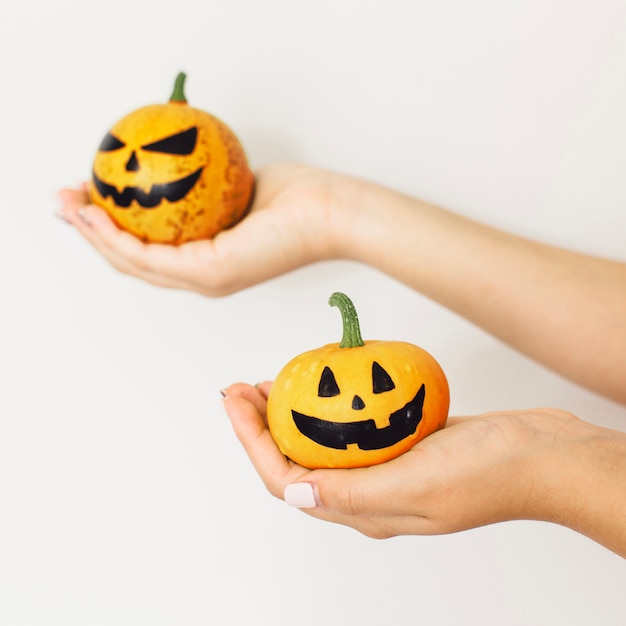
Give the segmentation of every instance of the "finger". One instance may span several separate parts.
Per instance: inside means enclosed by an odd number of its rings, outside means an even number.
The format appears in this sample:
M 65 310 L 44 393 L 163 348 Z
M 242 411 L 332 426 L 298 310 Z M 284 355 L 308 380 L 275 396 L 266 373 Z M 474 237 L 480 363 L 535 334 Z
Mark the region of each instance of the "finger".
M 297 465 L 288 460 L 280 451 L 276 445 L 267 427 L 263 416 L 249 400 L 241 396 L 229 396 L 224 399 L 224 406 L 233 426 L 235 433 L 259 475 L 269 491 L 276 497 L 282 499 L 285 486 L 291 483 L 300 482 L 309 471 Z
M 319 520 L 349 527 L 368 537 L 376 539 L 384 539 L 396 536 L 407 535 L 427 535 L 442 534 L 448 531 L 443 526 L 438 527 L 436 523 L 427 518 L 413 515 L 385 516 L 381 515 L 371 516 L 361 516 L 347 515 L 327 510 L 322 507 L 302 509 L 304 513 Z
M 255 386 L 266 399 L 268 399 L 272 384 L 272 381 L 265 381 L 256 385 Z
M 180 247 L 154 244 L 145 244 L 137 238 L 118 228 L 105 211 L 89 203 L 88 187 L 86 183 L 77 188 L 62 188 L 58 193 L 62 206 L 59 212 L 60 216 L 78 229 L 82 236 L 119 271 L 132 275 L 162 287 L 189 289 L 192 286 L 187 279 L 188 272 L 186 267 L 181 267 L 184 256 Z
M 341 470 L 326 470 L 315 472 L 315 488 L 320 502 L 325 509 L 350 516 L 391 516 L 420 514 L 422 509 L 419 497 L 423 487 L 432 484 L 435 478 L 427 452 L 422 452 L 419 445 L 393 460 L 370 467 Z
M 326 507 L 319 493 L 319 486 L 324 483 L 324 477 L 329 474 L 335 475 L 343 473 L 339 478 L 341 483 L 346 484 L 346 477 L 352 470 L 313 470 L 305 476 L 305 482 L 289 485 L 285 492 L 285 499 L 288 504 L 302 509 L 304 513 L 320 520 L 351 527 L 367 536 L 381 539 L 387 537 L 413 534 L 426 535 L 437 534 L 446 531 L 443 525 L 426 516 L 417 514 L 413 511 L 409 514 L 390 514 L 380 509 L 369 515 L 358 515 L 352 507 L 343 511 Z M 311 489 L 300 489 L 307 486 Z
M 270 492 L 278 498 L 283 498 L 287 485 L 309 483 L 316 492 L 313 500 L 318 500 L 319 506 L 303 509 L 307 514 L 318 519 L 351 527 L 367 536 L 381 538 L 404 534 L 431 534 L 439 532 L 433 521 L 424 516 L 416 515 L 406 501 L 399 507 L 389 506 L 389 502 L 395 503 L 397 499 L 403 500 L 396 483 L 387 476 L 388 467 L 392 462 L 373 467 L 348 470 L 321 470 L 309 471 L 288 460 L 279 450 L 269 432 L 265 419 L 266 399 L 259 388 L 243 383 L 236 383 L 225 389 L 226 396 L 224 403 L 236 434 L 256 470 Z M 395 472 L 407 472 L 406 468 L 398 467 Z
M 262 393 L 258 386 L 253 386 L 246 383 L 235 383 L 222 390 L 222 394 L 226 397 L 241 397 L 252 403 L 261 416 L 265 419 L 267 404 L 267 396 Z
M 206 261 L 206 254 L 198 254 L 212 248 L 212 242 L 207 240 L 191 242 L 178 246 L 168 244 L 146 243 L 129 233 L 117 227 L 104 211 L 92 205 L 87 205 L 83 210 L 81 216 L 96 234 L 98 239 L 96 243 L 101 253 L 127 268 L 127 272 L 158 285 L 190 290 L 196 289 L 196 275 L 200 274 L 203 280 L 207 280 L 208 269 Z
M 58 191 L 58 197 L 62 204 L 72 203 L 77 204 L 84 205 L 89 202 L 88 193 L 85 186 L 82 185 L 75 188 L 64 188 Z
M 154 244 L 145 244 L 132 235 L 118 228 L 103 210 L 92 205 L 84 205 L 69 199 L 62 211 L 62 216 L 77 229 L 80 233 L 114 268 L 123 273 L 134 276 L 157 286 L 170 288 L 189 289 L 189 283 L 183 278 L 171 276 L 176 273 L 162 269 L 178 265 L 179 249 L 173 246 Z

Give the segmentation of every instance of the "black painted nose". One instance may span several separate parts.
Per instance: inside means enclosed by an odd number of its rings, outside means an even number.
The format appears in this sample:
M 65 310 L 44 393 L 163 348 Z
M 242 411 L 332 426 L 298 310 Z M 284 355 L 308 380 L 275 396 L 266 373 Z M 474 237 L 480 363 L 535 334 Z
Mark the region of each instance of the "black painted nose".
M 139 163 L 135 151 L 133 151 L 128 161 L 127 162 L 125 167 L 126 171 L 137 171 L 139 168 Z
M 365 408 L 365 404 L 363 400 L 357 395 L 355 395 L 352 402 L 352 409 L 357 410 L 361 410 Z

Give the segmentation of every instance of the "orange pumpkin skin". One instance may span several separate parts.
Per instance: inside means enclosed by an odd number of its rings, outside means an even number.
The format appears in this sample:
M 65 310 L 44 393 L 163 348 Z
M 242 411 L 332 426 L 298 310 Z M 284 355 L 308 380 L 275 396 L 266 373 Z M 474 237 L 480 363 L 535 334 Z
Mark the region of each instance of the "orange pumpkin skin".
M 189 241 L 212 238 L 221 231 L 234 225 L 245 216 L 253 196 L 254 182 L 243 147 L 231 129 L 215 116 L 188 105 L 183 95 L 167 103 L 151 105 L 137 109 L 117 122 L 106 137 L 118 139 L 120 146 L 99 150 L 94 160 L 89 192 L 91 201 L 106 210 L 118 226 L 146 242 L 178 245 Z M 163 140 L 191 130 L 196 129 L 193 150 L 186 154 L 155 150 L 151 146 L 165 145 Z M 160 199 L 158 191 L 195 175 L 198 179 L 182 198 L 174 199 L 166 193 Z M 148 197 L 152 189 L 153 195 L 147 206 L 142 206 L 142 194 Z M 114 187 L 118 195 L 109 192 L 105 186 Z M 178 91 L 182 95 L 182 80 Z
M 445 425 L 449 407 L 449 388 L 443 369 L 428 352 L 410 343 L 397 341 L 369 341 L 354 347 L 341 347 L 337 342 L 296 356 L 280 371 L 272 386 L 267 405 L 268 425 L 273 437 L 283 454 L 298 464 L 311 469 L 324 468 L 349 468 L 369 466 L 388 461 L 407 451 L 419 441 Z M 322 437 L 333 441 L 332 445 L 339 445 L 334 439 L 336 432 L 343 432 L 345 447 L 334 447 L 324 444 L 304 432 L 300 420 L 307 422 L 312 417 Z M 393 435 L 392 421 L 412 418 L 405 406 L 414 412 L 421 409 L 421 418 L 414 431 Z M 375 368 L 383 369 L 392 387 L 384 391 L 373 391 L 373 372 Z M 329 397 L 320 397 L 321 381 L 331 371 L 337 386 L 337 393 Z M 343 431 L 348 422 L 347 433 Z M 422 404 L 414 400 L 419 397 Z

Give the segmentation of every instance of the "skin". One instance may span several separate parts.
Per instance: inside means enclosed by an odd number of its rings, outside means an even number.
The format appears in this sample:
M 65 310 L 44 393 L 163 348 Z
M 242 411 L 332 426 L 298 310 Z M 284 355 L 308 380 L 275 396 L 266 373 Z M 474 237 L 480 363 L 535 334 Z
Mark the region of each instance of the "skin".
M 359 179 L 295 164 L 277 164 L 258 171 L 255 204 L 243 222 L 209 240 L 176 247 L 143 243 L 116 228 L 103 211 L 88 204 L 85 188 L 61 190 L 61 217 L 71 224 L 118 270 L 162 287 L 191 290 L 210 297 L 226 295 L 308 264 L 328 259 L 349 259 L 371 265 L 457 313 L 543 365 L 608 398 L 626 405 L 626 264 L 582 254 L 531 241 L 470 220 L 442 208 Z M 286 486 L 303 481 L 312 485 L 317 506 L 304 510 L 317 518 L 348 525 L 371 537 L 447 533 L 510 519 L 547 520 L 576 530 L 626 558 L 626 434 L 592 425 L 563 410 L 553 408 L 496 412 L 477 416 L 449 418 L 447 427 L 425 439 L 407 453 L 390 462 L 367 469 L 309 471 L 288 461 L 277 449 L 266 426 L 266 403 L 270 382 L 254 387 L 240 382 L 225 390 L 224 405 L 239 439 L 270 492 L 281 499 Z

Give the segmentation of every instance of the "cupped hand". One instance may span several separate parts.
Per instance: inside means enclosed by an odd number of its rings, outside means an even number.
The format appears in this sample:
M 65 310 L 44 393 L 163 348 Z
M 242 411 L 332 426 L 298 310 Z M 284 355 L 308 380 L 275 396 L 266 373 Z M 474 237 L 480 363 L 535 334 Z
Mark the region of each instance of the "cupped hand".
M 118 270 L 158 286 L 190 290 L 209 296 L 225 295 L 282 274 L 298 267 L 334 256 L 333 229 L 342 177 L 336 174 L 294 164 L 279 164 L 267 167 L 257 172 L 255 198 L 249 214 L 236 226 L 220 233 L 214 239 L 192 242 L 179 246 L 145 243 L 118 228 L 103 210 L 89 203 L 86 186 L 61 190 L 59 194 L 62 206 L 58 214 L 73 226 Z
M 439 534 L 453 532 L 510 519 L 542 519 L 550 516 L 545 509 L 544 477 L 548 471 L 555 430 L 566 430 L 579 419 L 565 412 L 550 410 L 494 413 L 468 418 L 450 418 L 447 427 L 431 435 L 394 460 L 368 468 L 348 469 L 309 470 L 293 463 L 279 451 L 267 427 L 266 405 L 271 383 L 252 386 L 238 382 L 224 390 L 224 404 L 236 434 L 268 490 L 276 497 L 285 499 L 314 517 L 352 527 L 368 536 L 378 538 L 409 534 Z

